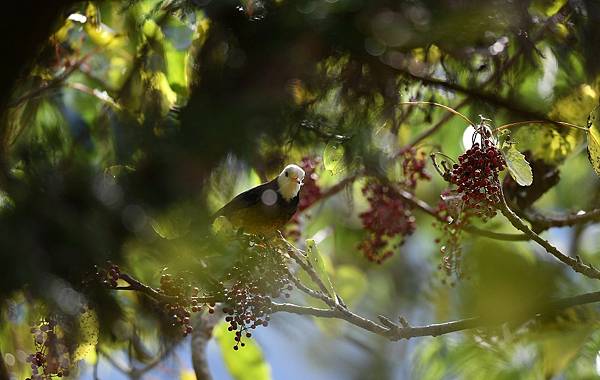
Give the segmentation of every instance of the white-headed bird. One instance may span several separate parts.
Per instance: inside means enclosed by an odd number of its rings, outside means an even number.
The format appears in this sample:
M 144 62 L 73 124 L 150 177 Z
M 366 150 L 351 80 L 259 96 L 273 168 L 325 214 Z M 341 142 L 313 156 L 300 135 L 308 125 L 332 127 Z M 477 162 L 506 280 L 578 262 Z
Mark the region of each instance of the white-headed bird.
M 271 235 L 282 229 L 295 213 L 299 202 L 299 193 L 305 174 L 304 170 L 296 165 L 292 164 L 286 166 L 280 174 L 274 179 L 244 192 L 238 195 L 214 214 L 214 218 L 224 216 L 231 222 L 234 227 L 243 229 L 243 231 L 255 234 Z

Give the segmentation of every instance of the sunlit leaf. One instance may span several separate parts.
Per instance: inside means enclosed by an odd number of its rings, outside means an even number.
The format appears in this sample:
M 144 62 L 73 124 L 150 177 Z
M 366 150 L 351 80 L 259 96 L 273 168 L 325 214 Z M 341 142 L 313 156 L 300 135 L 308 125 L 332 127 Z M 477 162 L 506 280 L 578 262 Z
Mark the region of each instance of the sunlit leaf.
M 560 164 L 571 154 L 580 143 L 582 135 L 579 130 L 561 128 L 548 124 L 543 125 L 529 125 L 521 128 L 515 132 L 515 139 L 519 151 L 529 150 L 535 158 L 541 159 L 550 164 Z
M 289 85 L 289 89 L 295 103 L 298 105 L 306 104 L 312 102 L 315 98 L 314 94 L 310 93 L 310 92 L 302 81 L 298 79 L 294 79 Z
M 96 355 L 95 348 L 98 342 L 99 328 L 98 320 L 96 314 L 91 310 L 86 310 L 79 318 L 79 343 L 73 354 L 73 360 L 76 361 L 83 359 L 91 363 L 96 361 Z
M 127 165 L 113 165 L 111 166 L 106 168 L 105 170 L 105 174 L 107 174 L 113 177 L 114 178 L 118 178 L 123 175 L 127 173 L 129 173 L 135 171 L 135 168 L 131 166 Z
M 553 16 L 555 14 L 563 7 L 567 0 L 534 0 L 531 5 L 532 8 L 538 11 L 547 17 Z
M 330 171 L 332 175 L 335 175 L 341 173 L 345 170 L 344 157 L 344 149 L 343 145 L 336 143 L 329 143 L 326 147 L 323 154 L 323 163 L 326 170 Z
M 588 128 L 587 139 L 588 145 L 587 149 L 588 153 L 588 158 L 594 170 L 599 177 L 600 175 L 600 125 L 599 127 L 600 108 L 598 107 L 589 115 L 588 122 Z
M 306 247 L 309 260 L 323 283 L 327 289 L 330 297 L 332 297 L 335 301 L 336 297 L 335 290 L 327 273 L 323 259 L 316 243 L 313 239 L 306 239 Z
M 514 144 L 508 144 L 502 147 L 501 151 L 506 162 L 508 170 L 513 179 L 521 186 L 530 186 L 533 181 L 533 175 L 531 167 L 522 153 L 517 150 Z
M 583 134 L 581 130 L 557 126 L 552 124 L 530 125 L 522 127 L 516 131 L 514 138 L 520 151 L 530 150 L 535 158 L 543 160 L 551 164 L 559 164 L 573 152 L 583 141 Z M 585 84 L 575 88 L 572 92 L 556 101 L 549 113 L 549 117 L 554 120 L 564 121 L 582 126 L 586 123 L 586 115 L 593 110 L 598 102 L 598 94 L 596 90 L 596 85 Z
M 360 270 L 354 266 L 348 265 L 343 265 L 336 268 L 334 280 L 336 286 L 337 292 L 344 301 L 348 304 L 358 300 L 363 295 L 367 288 L 368 282 L 366 276 L 363 271 Z
M 178 238 L 188 233 L 191 222 L 191 217 L 188 208 L 184 206 L 178 206 L 164 214 L 152 219 L 151 224 L 155 232 L 161 237 L 169 240 Z
M 212 230 L 215 235 L 220 236 L 230 236 L 234 229 L 234 227 L 230 221 L 224 216 L 218 216 L 214 221 L 212 224 Z
M 591 333 L 591 329 L 589 328 L 580 328 L 573 331 L 546 331 L 540 336 L 541 342 L 542 363 L 544 374 L 544 378 L 550 379 L 559 374 L 570 364 L 580 350 Z
M 179 379 L 182 380 L 197 380 L 197 378 L 194 371 L 189 369 L 183 369 L 180 373 Z
M 222 323 L 214 328 L 214 335 L 220 348 L 225 364 L 230 374 L 234 380 L 266 380 L 271 379 L 271 370 L 270 366 L 264 359 L 261 349 L 253 339 L 244 339 L 245 346 L 237 350 L 233 349 L 234 344 L 233 333 L 227 330 L 229 323 Z

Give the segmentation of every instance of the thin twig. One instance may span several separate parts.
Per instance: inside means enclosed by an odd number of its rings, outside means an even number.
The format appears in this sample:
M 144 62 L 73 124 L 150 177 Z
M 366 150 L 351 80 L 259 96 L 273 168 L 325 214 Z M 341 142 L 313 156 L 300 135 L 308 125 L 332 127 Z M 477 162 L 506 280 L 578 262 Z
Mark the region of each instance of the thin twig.
M 343 179 L 322 193 L 318 200 L 307 207 L 305 210 L 310 208 L 314 205 L 323 201 L 335 195 L 344 189 L 348 186 L 354 183 L 364 172 L 360 172 Z
M 118 362 L 109 354 L 101 348 L 98 348 L 98 353 L 106 359 L 115 369 L 124 374 L 127 375 L 131 372 L 131 369 L 127 367 L 123 364 Z
M 118 290 L 131 290 L 140 292 L 158 301 L 166 303 L 171 303 L 179 300 L 175 297 L 171 296 L 161 293 L 155 289 L 141 282 L 130 275 L 126 273 L 120 273 L 120 279 L 128 283 L 130 286 L 122 286 L 113 289 Z M 202 297 L 197 298 L 199 304 L 206 303 L 212 303 L 218 301 L 214 296 L 206 296 Z
M 519 49 L 508 59 L 504 65 L 480 85 L 480 89 L 483 89 L 491 84 L 496 82 L 503 74 L 507 69 L 511 67 L 517 62 L 517 58 L 525 51 L 523 47 L 519 47 Z M 445 123 L 451 119 L 452 115 L 447 113 L 443 118 L 438 121 L 434 126 L 420 134 L 411 142 L 400 151 L 404 151 L 416 145 L 421 141 L 438 131 Z M 532 39 L 535 40 L 545 35 L 546 30 L 564 17 L 563 10 L 566 6 L 566 3 L 556 14 L 547 20 Z M 472 97 L 467 97 L 460 101 L 456 106 L 452 107 L 456 112 L 470 103 Z M 479 99 L 482 96 L 478 96 Z
M 501 195 L 500 210 L 505 217 L 510 221 L 513 226 L 523 232 L 531 240 L 536 242 L 557 259 L 570 267 L 577 272 L 594 279 L 600 279 L 600 271 L 599 271 L 591 265 L 585 264 L 578 258 L 574 258 L 566 255 L 559 250 L 549 242 L 541 237 L 525 224 L 521 218 L 510 209 L 506 201 L 501 187 L 500 186 Z
M 532 225 L 534 231 L 539 232 L 543 231 L 552 227 L 565 227 L 585 224 L 592 222 L 600 222 L 600 209 L 595 209 L 588 211 L 582 211 L 572 214 L 567 214 L 559 216 L 545 216 L 534 210 L 527 210 L 523 211 L 526 218 Z
M 462 228 L 467 232 L 492 239 L 508 241 L 526 241 L 531 239 L 525 234 L 519 234 L 501 233 L 484 230 L 471 225 L 468 225 Z M 424 201 L 417 198 L 411 193 L 402 189 L 398 189 L 399 195 L 406 201 L 415 207 L 435 218 L 441 222 L 447 222 L 434 208 Z
M 439 121 L 430 128 L 426 130 L 420 134 L 407 145 L 400 150 L 400 152 L 406 151 L 413 147 L 436 132 L 451 119 L 454 115 L 449 113 L 444 115 Z M 469 98 L 466 98 L 452 108 L 457 111 L 462 108 L 466 106 L 471 100 Z
M 327 288 L 308 260 L 304 260 L 305 253 L 287 241 L 280 231 L 280 238 L 288 248 L 287 252 L 290 257 L 299 264 L 302 269 L 308 274 L 313 282 L 319 287 L 321 294 L 316 296 L 332 308 L 336 308 L 341 305 L 333 298 L 329 296 L 329 292 Z M 292 279 L 295 277 L 290 274 Z
M 14 108 L 26 101 L 37 97 L 49 89 L 56 88 L 62 84 L 82 65 L 103 47 L 97 47 L 69 66 L 61 73 L 37 88 L 25 94 L 14 100 L 7 105 L 8 108 Z
M 475 125 L 468 117 L 454 109 L 448 106 L 444 105 L 440 103 L 427 101 L 405 101 L 403 102 L 399 102 L 398 105 L 430 105 L 442 108 L 454 115 L 461 117 L 464 120 L 470 125 Z

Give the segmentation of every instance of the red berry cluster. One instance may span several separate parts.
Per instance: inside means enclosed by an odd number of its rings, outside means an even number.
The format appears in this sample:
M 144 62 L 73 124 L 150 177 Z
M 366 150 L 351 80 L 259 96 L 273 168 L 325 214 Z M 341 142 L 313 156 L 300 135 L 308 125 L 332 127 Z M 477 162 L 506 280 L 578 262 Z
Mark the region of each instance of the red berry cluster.
M 299 199 L 298 211 L 302 212 L 320 199 L 322 195 L 321 189 L 317 183 L 319 177 L 315 169 L 320 165 L 322 161 L 320 157 L 304 157 L 300 163 L 301 168 L 305 171 L 304 183 L 301 189 L 300 200 Z
M 358 245 L 368 260 L 378 263 L 382 262 L 393 254 L 392 249 L 400 246 L 404 241 L 404 237 L 412 234 L 416 228 L 415 220 L 410 207 L 400 195 L 393 185 L 385 185 L 375 181 L 370 181 L 363 187 L 362 191 L 370 205 L 369 210 L 360 214 L 359 216 L 365 229 L 369 232 L 369 236 Z M 389 241 L 400 235 L 400 240 L 390 248 Z
M 500 185 L 498 177 L 499 171 L 503 170 L 505 166 L 505 162 L 501 153 L 490 140 L 489 138 L 485 137 L 481 146 L 476 143 L 458 158 L 459 164 L 454 164 L 450 179 L 451 183 L 457 186 L 456 191 L 461 195 L 466 209 L 485 220 L 496 215 L 496 206 L 500 201 Z
M 271 299 L 283 296 L 288 299 L 293 288 L 289 278 L 289 273 L 282 252 L 263 239 L 255 240 L 251 239 L 247 242 L 248 250 L 226 275 L 224 282 L 231 284 L 223 291 L 226 306 L 222 310 L 226 315 L 226 320 L 229 324 L 228 331 L 235 331 L 233 350 L 237 350 L 244 346 L 243 337 L 250 338 L 252 335 L 250 331 L 260 326 L 268 326 L 272 310 Z
M 432 178 L 426 171 L 426 155 L 423 151 L 419 154 L 412 148 L 403 152 L 400 156 L 402 165 L 403 177 L 399 182 L 383 184 L 378 181 L 371 180 L 363 187 L 362 192 L 369 203 L 369 210 L 360 214 L 359 216 L 365 229 L 369 233 L 368 237 L 359 244 L 359 249 L 363 251 L 366 258 L 373 262 L 380 263 L 392 256 L 393 250 L 403 244 L 405 237 L 410 235 L 414 232 L 416 225 L 415 219 L 412 213 L 412 205 L 408 204 L 401 195 L 401 190 L 413 194 L 419 180 L 428 180 Z M 395 239 L 395 244 L 389 243 Z
M 453 190 L 447 190 L 441 194 L 442 200 L 438 206 L 438 213 L 440 221 L 436 223 L 436 227 L 440 228 L 443 232 L 442 238 L 436 239 L 436 243 L 441 243 L 440 251 L 442 255 L 442 262 L 439 267 L 449 277 L 453 272 L 459 278 L 463 277 L 461 266 L 461 245 L 463 228 L 470 224 L 472 218 L 477 217 L 485 221 L 496 215 L 498 204 L 501 200 L 501 192 L 499 178 L 499 173 L 506 165 L 503 156 L 491 140 L 491 133 L 485 125 L 480 125 L 478 132 L 482 140 L 482 144 L 476 143 L 458 158 L 459 164 L 454 164 L 451 171 L 444 178 L 458 187 Z
M 431 175 L 426 170 L 427 158 L 426 154 L 423 150 L 418 154 L 414 148 L 410 148 L 402 153 L 401 158 L 402 158 L 403 182 L 405 188 L 414 190 L 416 188 L 418 180 L 431 180 Z
M 199 294 L 199 289 L 190 285 L 181 277 L 176 278 L 168 274 L 162 274 L 160 281 L 160 285 L 159 292 L 174 299 L 174 302 L 164 304 L 164 313 L 169 317 L 169 322 L 173 328 L 179 327 L 184 337 L 190 334 L 193 330 L 191 323 L 191 312 L 198 312 L 201 308 L 198 298 Z M 209 312 L 214 313 L 214 304 L 209 308 Z
M 68 376 L 70 364 L 69 351 L 63 339 L 59 335 L 57 331 L 57 324 L 55 320 L 47 318 L 31 329 L 34 339 L 35 353 L 28 356 L 26 360 L 30 365 L 32 372 L 31 376 L 25 380 L 48 380 L 54 377 L 59 377 Z
M 301 227 L 303 220 L 302 218 L 306 218 L 310 217 L 306 213 L 302 214 L 303 212 L 319 200 L 322 196 L 322 192 L 320 187 L 317 183 L 319 177 L 316 171 L 322 161 L 320 157 L 312 157 L 306 156 L 301 160 L 300 165 L 305 172 L 304 184 L 301 189 L 299 202 L 298 211 L 293 217 L 290 223 L 290 227 L 287 232 L 287 237 L 288 237 L 294 240 L 299 240 L 301 235 Z

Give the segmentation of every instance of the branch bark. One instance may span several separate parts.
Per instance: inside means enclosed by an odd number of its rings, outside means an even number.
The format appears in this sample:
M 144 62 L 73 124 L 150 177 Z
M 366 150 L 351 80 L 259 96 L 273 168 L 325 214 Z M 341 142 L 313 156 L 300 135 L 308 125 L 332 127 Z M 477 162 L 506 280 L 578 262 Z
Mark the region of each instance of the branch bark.
M 508 206 L 501 187 L 500 186 L 501 196 L 501 202 L 499 206 L 500 210 L 505 217 L 510 221 L 513 226 L 523 232 L 529 239 L 534 241 L 544 248 L 549 253 L 562 262 L 570 267 L 575 271 L 593 279 L 600 279 L 600 271 L 591 265 L 589 264 L 584 264 L 578 256 L 574 258 L 566 255 L 559 250 L 549 242 L 540 236 L 524 223 L 522 219 Z
M 212 378 L 208 367 L 208 363 L 206 355 L 206 348 L 212 336 L 213 329 L 218 323 L 222 317 L 222 313 L 216 310 L 214 314 L 206 314 L 197 316 L 194 321 L 191 343 L 191 355 L 193 367 L 197 380 L 211 380 Z
M 569 214 L 558 216 L 546 216 L 534 210 L 527 210 L 523 212 L 527 220 L 532 224 L 533 230 L 539 233 L 553 227 L 566 227 L 584 224 L 592 222 L 600 222 L 600 209 L 594 209 L 590 211 L 581 211 L 574 214 Z
M 468 318 L 452 321 L 419 326 L 409 326 L 402 317 L 397 324 L 382 316 L 382 325 L 348 311 L 344 312 L 337 309 L 316 308 L 287 303 L 272 303 L 273 312 L 283 312 L 301 315 L 307 315 L 322 318 L 331 318 L 343 320 L 370 332 L 381 336 L 393 341 L 428 336 L 438 336 L 460 331 L 478 328 L 494 327 L 510 321 L 492 321 L 477 317 Z M 551 301 L 527 317 L 529 318 L 554 314 L 566 308 L 600 302 L 600 291 L 597 291 Z

